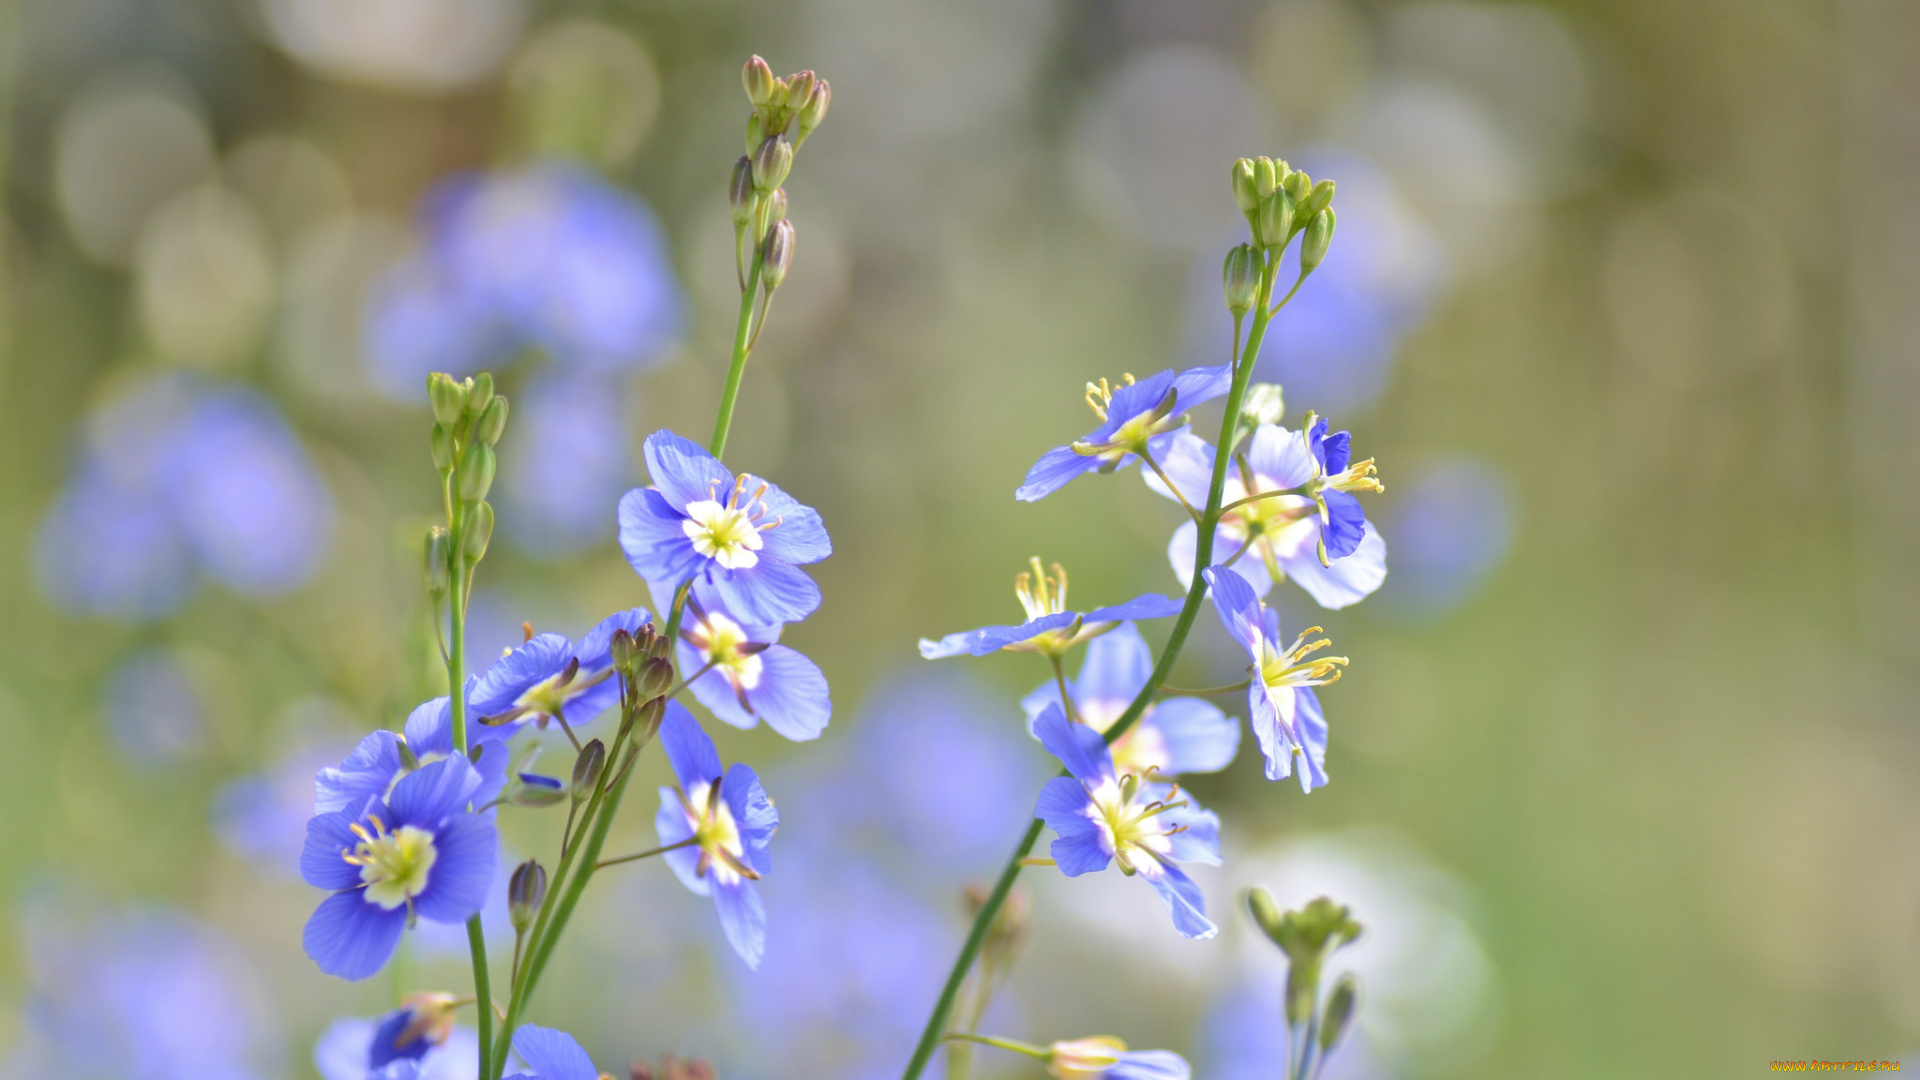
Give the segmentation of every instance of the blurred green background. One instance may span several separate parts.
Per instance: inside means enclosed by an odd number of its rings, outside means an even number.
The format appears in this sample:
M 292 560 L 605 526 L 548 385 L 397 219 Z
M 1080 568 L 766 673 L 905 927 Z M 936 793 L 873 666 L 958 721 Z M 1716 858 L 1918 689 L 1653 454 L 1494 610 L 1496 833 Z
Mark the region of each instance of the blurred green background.
M 324 978 L 297 946 L 314 891 L 247 858 L 218 829 L 226 786 L 313 747 L 340 748 L 436 691 L 427 611 L 417 598 L 417 537 L 437 509 L 424 406 L 381 392 L 364 356 L 365 299 L 417 239 L 420 199 L 447 175 L 567 153 L 652 206 L 685 298 L 673 344 L 616 378 L 627 483 L 639 482 L 638 440 L 661 426 L 702 437 L 718 397 L 734 310 L 724 184 L 747 110 L 736 77 L 749 52 L 832 80 L 834 109 L 789 182 L 799 251 L 749 375 L 728 457 L 820 508 L 836 541 L 819 614 L 786 637 L 827 671 L 839 709 L 820 744 L 723 732 L 722 754 L 794 773 L 866 724 L 940 723 L 940 710 L 862 704 L 917 659 L 917 637 L 1015 618 L 1010 579 L 1033 553 L 1068 565 L 1081 607 L 1175 586 L 1163 553 L 1175 514 L 1130 476 L 1082 481 L 1037 506 L 1009 498 L 1033 457 L 1085 430 L 1084 381 L 1221 360 L 1218 259 L 1237 234 L 1226 171 L 1234 156 L 1272 153 L 1341 183 L 1341 232 L 1270 350 L 1293 420 L 1317 408 L 1381 463 L 1389 580 L 1370 603 L 1323 617 L 1292 591 L 1284 617 L 1325 622 L 1352 668 L 1326 695 L 1334 784 L 1310 796 L 1263 780 L 1252 756 L 1192 786 L 1226 820 L 1228 867 L 1203 877 L 1223 924 L 1235 885 L 1262 880 L 1292 900 L 1334 890 L 1374 931 L 1351 955 L 1370 983 L 1365 1076 L 1747 1076 L 1777 1058 L 1895 1058 L 1920 1042 L 1920 850 L 1912 841 L 1920 590 L 1916 436 L 1920 9 L 1897 0 L 1473 3 L 1077 0 L 538 3 L 533 0 L 64 0 L 6 8 L 4 308 L 0 310 L 0 720 L 10 758 L 0 793 L 0 1048 L 34 1040 L 46 921 L 138 905 L 182 910 L 235 942 L 267 1011 L 263 1076 L 308 1077 L 311 1040 L 335 1014 L 386 1008 L 392 988 Z M 332 506 L 309 572 L 283 590 L 198 584 L 155 617 L 89 614 L 47 584 L 46 521 L 74 475 L 87 418 L 141 380 L 176 368 L 262 391 L 303 446 Z M 1239 926 L 1214 943 L 1181 942 L 1128 886 L 1036 879 L 1035 946 L 1016 979 L 1008 1024 L 1042 1040 L 1108 1030 L 1208 1060 L 1222 988 L 1272 971 Z M 750 1064 L 767 1032 L 733 1014 L 725 956 L 687 961 L 674 942 L 712 919 L 652 872 L 647 893 L 607 889 L 565 945 L 543 1006 L 607 1065 L 672 1049 Z M 484 565 L 476 635 L 496 649 L 523 619 L 575 634 L 608 611 L 650 602 L 613 543 L 607 528 L 561 550 L 501 539 Z M 187 719 L 127 748 L 125 716 L 160 709 L 124 665 L 158 656 L 190 705 Z M 1037 660 L 971 661 L 992 725 L 1016 732 Z M 1176 682 L 1233 679 L 1238 664 L 1208 615 Z M 495 365 L 513 396 L 552 361 L 518 353 Z M 420 984 L 464 986 L 459 958 L 417 957 Z M 543 821 L 508 825 L 508 847 L 532 852 L 554 831 Z M 960 904 L 944 881 L 926 902 L 956 935 Z M 816 932 L 772 897 L 775 940 Z M 951 879 L 986 878 L 1002 842 Z M 625 826 L 643 844 L 650 798 Z

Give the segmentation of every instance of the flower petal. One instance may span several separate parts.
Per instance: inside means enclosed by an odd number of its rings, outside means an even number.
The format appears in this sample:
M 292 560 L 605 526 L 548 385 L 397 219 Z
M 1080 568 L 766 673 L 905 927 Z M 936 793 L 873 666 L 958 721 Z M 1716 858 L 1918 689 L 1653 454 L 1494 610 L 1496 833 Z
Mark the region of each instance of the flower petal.
M 735 614 L 742 623 L 761 624 L 800 622 L 818 608 L 821 598 L 819 588 L 804 571 L 787 563 L 764 558 L 751 567 L 731 571 L 710 563 L 705 569 L 704 580 L 711 586 L 725 610 Z
M 324 973 L 348 980 L 364 979 L 378 972 L 394 951 L 406 923 L 406 912 L 403 906 L 389 910 L 365 901 L 359 890 L 335 893 L 322 902 L 308 921 L 303 932 L 303 948 Z
M 947 635 L 936 641 L 923 638 L 918 645 L 924 659 L 941 659 L 961 655 L 984 656 L 1010 645 L 1020 643 L 1045 632 L 1070 625 L 1078 615 L 1063 612 L 1043 616 L 1018 625 L 991 626 Z
M 464 811 L 482 783 L 482 778 L 466 758 L 455 755 L 425 766 L 401 778 L 387 802 L 387 810 L 392 819 L 385 822 L 391 830 L 405 825 L 415 825 L 431 828 L 450 815 Z
M 766 506 L 762 524 L 776 519 L 781 523 L 761 533 L 764 545 L 761 556 L 796 565 L 809 564 L 827 558 L 832 552 L 832 545 L 820 515 L 813 509 L 801 503 L 775 485 L 756 476 L 748 475 L 745 491 L 749 494 L 765 483 L 766 489 L 759 500 Z
M 1015 498 L 1020 501 L 1035 502 L 1058 490 L 1077 477 L 1096 468 L 1099 463 L 1096 457 L 1076 453 L 1070 446 L 1061 446 L 1048 451 L 1029 470 L 1022 485 L 1015 491 Z
M 1229 765 L 1236 754 L 1241 735 L 1237 721 L 1209 702 L 1194 698 L 1171 698 L 1159 702 L 1141 724 L 1157 731 L 1168 758 L 1167 772 L 1176 775 L 1217 772 Z
M 766 935 L 766 912 L 757 885 L 749 879 L 735 877 L 728 881 L 716 880 L 713 895 L 723 930 L 730 944 L 750 969 L 757 969 L 764 954 Z
M 309 885 L 332 891 L 354 888 L 360 884 L 359 868 L 345 862 L 341 856 L 359 844 L 359 839 L 349 827 L 358 821 L 359 811 L 357 807 L 355 811 L 338 811 L 319 814 L 309 820 L 301 860 L 301 876 Z M 359 805 L 363 808 L 370 799 L 363 799 Z
M 1321 706 L 1312 687 L 1302 687 L 1297 693 L 1295 724 L 1305 750 L 1300 771 L 1300 780 L 1303 791 L 1310 792 L 1329 783 L 1325 769 L 1328 729 Z
M 676 586 L 698 572 L 708 560 L 696 551 L 681 524 L 686 519 L 671 508 L 660 492 L 636 487 L 621 497 L 618 506 L 619 544 L 633 569 L 645 579 L 671 582 Z
M 540 1080 L 595 1080 L 600 1075 L 588 1056 L 573 1037 L 561 1031 L 525 1024 L 516 1031 L 512 1040 L 512 1048 Z
M 1100 830 L 1091 815 L 1097 812 L 1085 786 L 1073 778 L 1056 776 L 1045 784 L 1036 802 L 1035 812 L 1057 835 L 1049 850 L 1062 873 L 1069 877 L 1102 870 L 1111 862 L 1111 856 Z
M 1100 733 L 1088 726 L 1070 721 L 1062 709 L 1055 705 L 1049 705 L 1035 722 L 1033 731 L 1046 749 L 1061 761 L 1071 775 L 1084 784 L 1095 785 L 1112 778 L 1114 771 L 1110 752 Z
M 668 701 L 658 734 L 659 741 L 683 790 L 691 792 L 696 786 L 711 783 L 722 776 L 722 766 L 714 744 L 688 710 L 677 702 Z
M 1167 906 L 1176 929 L 1182 936 L 1192 939 L 1209 939 L 1217 935 L 1219 929 L 1205 914 L 1203 897 L 1197 885 L 1180 870 L 1171 864 L 1149 859 L 1140 862 L 1138 876 L 1148 881 Z
M 1214 452 L 1212 445 L 1186 428 L 1151 440 L 1149 448 L 1161 470 L 1178 488 L 1181 495 L 1197 509 L 1203 506 L 1211 487 Z M 1170 499 L 1175 497 L 1155 471 L 1149 468 L 1140 470 L 1148 489 Z
M 448 818 L 434 833 L 434 844 L 437 856 L 429 872 L 425 889 L 416 899 L 416 909 L 421 917 L 444 923 L 461 923 L 481 910 L 494 880 L 499 847 L 496 829 L 493 820 L 469 814 L 458 814 Z
M 1206 570 L 1203 575 L 1211 588 L 1214 606 L 1230 636 L 1243 647 L 1257 664 L 1260 660 L 1261 643 L 1266 639 L 1265 620 L 1259 600 L 1248 583 L 1236 573 L 1216 566 Z
M 769 873 L 772 868 L 768 845 L 779 825 L 779 814 L 753 769 L 742 763 L 734 763 L 727 772 L 723 786 L 722 795 L 740 833 L 748 865 L 761 874 Z
M 1371 522 L 1364 524 L 1364 535 L 1350 554 L 1333 561 L 1332 567 L 1321 566 L 1314 548 L 1306 547 L 1282 565 L 1288 576 L 1324 608 L 1335 610 L 1357 603 L 1378 589 L 1386 576 L 1386 544 Z
M 475 685 L 469 697 L 474 719 L 507 711 L 528 688 L 563 671 L 574 657 L 573 644 L 561 634 L 541 633 L 519 645 L 491 664 Z
M 1329 560 L 1337 560 L 1348 556 L 1356 549 L 1364 535 L 1367 523 L 1362 505 L 1354 495 L 1344 491 L 1327 490 L 1322 493 L 1329 516 L 1322 526 L 1322 537 Z
M 1147 593 L 1121 604 L 1097 609 L 1086 613 L 1084 620 L 1088 624 L 1171 617 L 1178 614 L 1184 606 L 1184 598 L 1154 593 Z
M 1172 381 L 1177 396 L 1174 408 L 1175 412 L 1185 411 L 1227 393 L 1231 386 L 1233 372 L 1230 364 L 1207 367 L 1195 367 L 1179 373 Z
M 1175 1052 L 1161 1050 L 1121 1052 L 1119 1062 L 1106 1071 L 1104 1080 L 1191 1080 L 1191 1069 L 1187 1062 Z
M 315 775 L 316 795 L 314 813 L 321 814 L 363 807 L 369 796 L 385 797 L 389 786 L 402 770 L 397 737 L 393 732 L 381 730 L 365 736 L 346 759 L 339 766 L 322 769 Z
M 645 440 L 643 453 L 650 479 L 673 511 L 680 514 L 689 503 L 716 498 L 724 498 L 735 482 L 735 476 L 702 447 L 669 431 L 663 430 L 654 433 Z
M 804 741 L 818 738 L 831 720 L 831 701 L 827 681 L 817 665 L 798 651 L 784 645 L 774 645 L 761 654 L 762 680 L 747 696 L 755 711 L 772 729 L 789 740 Z
M 694 830 L 681 806 L 678 793 L 672 787 L 661 787 L 659 791 L 661 806 L 656 815 L 655 824 L 660 846 L 667 847 L 685 842 L 694 836 Z M 700 854 L 693 846 L 666 851 L 661 857 L 688 890 L 699 896 L 707 896 L 710 892 L 709 881 L 697 873 Z

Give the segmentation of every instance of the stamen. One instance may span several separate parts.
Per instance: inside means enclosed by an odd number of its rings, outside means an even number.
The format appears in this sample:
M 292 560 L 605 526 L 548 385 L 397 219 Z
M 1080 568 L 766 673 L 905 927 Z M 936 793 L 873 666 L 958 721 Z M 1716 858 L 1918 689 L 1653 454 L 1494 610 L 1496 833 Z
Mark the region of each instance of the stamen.
M 523 621 L 522 627 L 523 633 L 523 641 L 530 641 L 535 636 L 534 629 L 530 621 Z

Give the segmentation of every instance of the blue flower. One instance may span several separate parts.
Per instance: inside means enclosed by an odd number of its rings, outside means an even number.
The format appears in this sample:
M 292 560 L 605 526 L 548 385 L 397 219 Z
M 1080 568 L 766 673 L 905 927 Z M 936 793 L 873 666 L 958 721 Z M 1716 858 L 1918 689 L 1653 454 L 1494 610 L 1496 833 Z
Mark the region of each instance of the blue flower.
M 529 1070 L 515 1074 L 507 1080 L 599 1080 L 603 1075 L 573 1037 L 561 1031 L 526 1024 L 515 1032 L 512 1042 L 514 1050 Z
M 193 755 L 204 742 L 205 728 L 202 704 L 191 675 L 177 653 L 164 647 L 146 647 L 121 660 L 107 678 L 101 707 L 116 747 L 128 763 L 143 767 L 170 763 Z
M 544 633 L 532 637 L 493 664 L 474 684 L 470 699 L 479 728 L 469 727 L 470 741 L 509 737 L 530 719 L 543 728 L 549 718 L 560 717 L 574 727 L 592 721 L 619 700 L 618 680 L 614 676 L 610 645 L 616 632 L 623 629 L 632 633 L 651 622 L 646 610 L 635 608 L 607 617 L 576 644 L 560 634 Z
M 1278 579 L 1290 578 L 1325 608 L 1347 607 L 1377 590 L 1386 575 L 1386 545 L 1351 491 L 1380 491 L 1371 461 L 1349 462 L 1348 432 L 1326 435 L 1327 421 L 1310 418 L 1307 432 L 1296 432 L 1274 425 L 1260 425 L 1229 471 L 1223 493 L 1224 512 L 1216 536 L 1213 558 L 1245 579 L 1258 596 L 1264 596 Z M 1182 496 L 1198 505 L 1211 482 L 1216 450 L 1198 437 L 1182 433 L 1170 446 L 1161 467 Z M 1169 560 L 1183 585 L 1191 585 L 1198 526 L 1190 520 L 1177 528 L 1168 549 Z M 1174 497 L 1159 477 L 1148 475 L 1147 486 L 1164 495 Z
M 679 646 L 682 671 L 707 671 L 689 684 L 694 696 L 721 721 L 742 729 L 752 728 L 763 718 L 773 730 L 793 741 L 817 739 L 829 722 L 831 711 L 828 683 L 818 667 L 800 652 L 778 643 L 780 626 L 749 626 L 730 617 L 716 603 L 701 604 L 697 591 L 688 608 Z
M 1038 501 L 1088 471 L 1108 473 L 1136 462 L 1140 454 L 1151 452 L 1157 457 L 1168 435 L 1186 424 L 1183 411 L 1228 392 L 1233 374 L 1229 366 L 1191 368 L 1177 375 L 1169 369 L 1136 383 L 1130 374 L 1119 388 L 1110 387 L 1105 380 L 1087 385 L 1086 401 L 1102 423 L 1080 441 L 1048 451 L 1037 461 L 1014 496 L 1021 501 Z
M 1206 701 L 1176 696 L 1149 704 L 1132 727 L 1109 747 L 1117 771 L 1169 775 L 1216 772 L 1228 766 L 1237 750 L 1241 734 L 1237 722 Z M 1090 643 L 1081 670 L 1070 687 L 1075 719 L 1104 735 L 1148 681 L 1154 663 L 1149 646 L 1130 622 Z M 1031 729 L 1045 709 L 1062 702 L 1058 685 L 1050 680 L 1021 700 Z
M 407 924 L 417 915 L 441 923 L 462 923 L 481 909 L 494 874 L 498 839 L 492 820 L 466 811 L 481 787 L 482 777 L 463 757 L 455 756 L 424 766 L 400 779 L 388 798 L 370 797 L 358 810 L 323 813 L 311 820 L 300 866 L 307 884 L 333 891 L 308 921 L 302 938 L 307 954 L 327 973 L 355 981 L 377 972 L 390 956 Z
M 941 659 L 965 654 L 980 657 L 996 651 L 1034 652 L 1057 659 L 1071 647 L 1105 633 L 1126 620 L 1161 618 L 1177 614 L 1183 605 L 1181 599 L 1148 593 L 1122 604 L 1082 613 L 1066 610 L 1067 577 L 1063 567 L 1056 563 L 1049 577 L 1037 556 L 1029 560 L 1033 572 L 1016 575 L 1015 592 L 1029 619 L 1022 624 L 993 626 L 950 634 L 936 641 L 924 638 L 918 643 L 923 659 Z
M 536 555 L 553 556 L 571 553 L 600 544 L 612 536 L 614 521 L 607 511 L 636 478 L 627 432 L 627 396 L 616 380 L 595 371 L 544 369 L 530 377 L 513 401 L 512 434 L 501 447 L 499 482 L 500 522 L 517 545 Z
M 1152 885 L 1170 911 L 1176 929 L 1187 938 L 1212 938 L 1219 930 L 1206 916 L 1199 887 L 1174 864 L 1181 861 L 1219 865 L 1218 817 L 1179 795 L 1179 787 L 1152 781 L 1151 774 L 1119 773 L 1101 735 L 1088 726 L 1071 722 L 1057 705 L 1049 704 L 1034 725 L 1035 735 L 1071 774 L 1050 780 L 1043 788 L 1034 811 L 1057 835 L 1049 850 L 1063 873 L 1070 877 L 1101 870 L 1116 861 L 1125 875 L 1138 875 Z
M 1163 1050 L 1129 1051 L 1123 1041 L 1111 1036 L 1095 1036 L 1056 1042 L 1050 1046 L 1049 1072 L 1060 1080 L 1189 1080 L 1191 1072 L 1187 1062 L 1177 1054 Z
M 386 800 L 408 771 L 401 751 L 403 745 L 422 766 L 454 756 L 449 699 L 443 695 L 417 706 L 408 717 L 403 734 L 380 729 L 366 736 L 338 766 L 321 769 L 314 777 L 315 789 L 314 814 L 355 811 L 371 799 Z M 483 738 L 491 729 L 469 725 L 470 745 L 481 747 L 481 757 L 473 764 L 480 781 L 472 796 L 476 804 L 485 804 L 498 796 L 505 782 L 510 756 L 503 737 Z
M 314 1046 L 314 1064 L 324 1080 L 369 1080 L 370 1075 L 385 1080 L 399 1073 L 413 1080 L 470 1080 L 477 1072 L 479 1060 L 478 1038 L 472 1030 L 454 1025 L 451 994 L 414 994 L 405 999 L 402 1008 L 374 1019 L 342 1018 L 330 1025 Z
M 644 451 L 653 487 L 629 491 L 619 502 L 620 544 L 632 566 L 648 583 L 671 589 L 690 581 L 703 585 L 732 616 L 759 625 L 801 621 L 819 606 L 818 587 L 799 567 L 828 557 L 832 546 L 818 514 L 767 481 L 743 472 L 737 477 L 699 446 L 664 430 L 647 438 Z
M 765 951 L 766 913 L 756 882 L 772 868 L 767 846 L 779 823 L 779 815 L 751 767 L 737 762 L 723 774 L 715 746 L 685 707 L 669 701 L 658 737 L 679 784 L 660 788 L 661 806 L 655 820 L 661 846 L 687 844 L 662 856 L 682 882 L 694 894 L 713 897 L 726 937 L 748 967 L 757 967 Z
M 1204 572 L 1218 613 L 1229 634 L 1247 651 L 1250 658 L 1248 697 L 1251 724 L 1266 761 L 1267 779 L 1281 779 L 1293 774 L 1295 757 L 1301 758 L 1299 777 L 1304 792 L 1328 783 L 1324 767 L 1328 727 L 1313 687 L 1337 681 L 1348 658 L 1335 656 L 1313 658 L 1311 654 L 1331 643 L 1327 639 L 1306 640 L 1321 628 L 1309 627 L 1290 646 L 1282 643 L 1277 614 L 1264 606 L 1240 576 L 1213 567 Z

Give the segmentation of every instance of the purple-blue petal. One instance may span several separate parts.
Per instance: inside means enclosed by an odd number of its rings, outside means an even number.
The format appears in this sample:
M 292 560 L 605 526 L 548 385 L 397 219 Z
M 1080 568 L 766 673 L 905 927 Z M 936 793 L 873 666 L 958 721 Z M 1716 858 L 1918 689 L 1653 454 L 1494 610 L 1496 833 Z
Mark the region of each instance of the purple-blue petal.
M 1056 776 L 1043 785 L 1034 812 L 1057 834 L 1049 850 L 1064 875 L 1071 877 L 1104 869 L 1112 860 L 1099 828 L 1092 819 L 1093 802 L 1085 786 L 1074 778 Z
M 1022 484 L 1015 492 L 1015 499 L 1033 503 L 1058 490 L 1077 477 L 1098 467 L 1099 461 L 1095 456 L 1078 454 L 1069 446 L 1061 446 L 1048 451 L 1031 467 Z
M 1102 623 L 1170 617 L 1179 613 L 1185 603 L 1183 598 L 1154 593 L 1147 593 L 1121 604 L 1097 609 L 1086 614 L 1084 618 L 1087 623 Z
M 469 699 L 474 718 L 508 711 L 528 688 L 563 671 L 572 659 L 574 651 L 571 642 L 564 636 L 553 633 L 541 633 L 519 645 L 491 664 L 472 689 Z
M 722 795 L 739 831 L 747 864 L 758 873 L 768 874 L 772 868 L 768 845 L 779 825 L 779 814 L 753 769 L 742 763 L 736 763 L 729 768 L 722 786 Z
M 919 647 L 924 659 L 941 659 L 965 654 L 979 657 L 1030 639 L 1043 633 L 1070 625 L 1078 615 L 1064 612 L 1042 616 L 1019 625 L 990 626 L 970 631 L 949 634 L 938 640 L 921 639 Z
M 1297 690 L 1295 724 L 1305 751 L 1300 772 L 1302 791 L 1310 792 L 1329 783 L 1325 769 L 1328 729 L 1317 695 L 1311 687 L 1304 687 Z
M 766 911 L 756 883 L 743 877 L 728 881 L 714 881 L 713 897 L 725 936 L 736 952 L 750 969 L 757 969 L 764 955 L 766 936 Z
M 1353 553 L 1359 545 L 1365 533 L 1367 524 L 1364 509 L 1358 499 L 1350 493 L 1328 489 L 1322 494 L 1329 516 L 1322 526 L 1322 536 L 1329 560 L 1337 560 Z
M 1381 586 L 1387 573 L 1385 541 L 1371 522 L 1365 524 L 1363 537 L 1351 553 L 1334 561 L 1330 567 L 1321 564 L 1314 548 L 1309 545 L 1281 563 L 1286 575 L 1322 607 L 1335 610 L 1350 606 L 1369 596 Z M 1236 564 L 1235 569 L 1253 560 L 1248 559 Z
M 414 901 L 420 917 L 443 923 L 462 923 L 481 910 L 494 879 L 498 856 L 498 834 L 492 820 L 469 814 L 459 814 L 446 819 L 433 835 L 437 856 L 430 870 L 426 887 Z
M 665 847 L 683 843 L 694 836 L 694 832 L 680 803 L 679 793 L 672 787 L 661 787 L 659 791 L 661 805 L 656 813 L 655 824 L 660 846 Z M 666 851 L 661 857 L 688 890 L 699 896 L 708 896 L 710 891 L 708 880 L 697 873 L 701 853 L 691 846 Z
M 1230 636 L 1244 648 L 1255 662 L 1261 661 L 1259 643 L 1266 638 L 1264 617 L 1259 600 L 1248 583 L 1236 573 L 1217 566 L 1205 570 L 1203 576 L 1211 588 L 1213 604 Z
M 363 807 L 369 796 L 384 797 L 390 785 L 401 772 L 402 766 L 396 734 L 382 730 L 365 736 L 346 759 L 338 766 L 321 769 L 315 776 L 316 795 L 314 813 L 319 814 Z
M 482 782 L 481 776 L 464 757 L 454 756 L 424 766 L 402 778 L 396 785 L 387 803 L 389 829 L 397 829 L 405 825 L 415 825 L 431 829 L 448 816 L 463 811 L 474 797 Z
M 1048 751 L 1058 758 L 1074 778 L 1086 785 L 1096 785 L 1114 776 L 1114 768 L 1109 750 L 1101 734 L 1088 726 L 1071 721 L 1057 705 L 1049 705 L 1034 723 L 1034 733 Z
M 668 701 L 658 734 L 660 743 L 672 769 L 683 790 L 690 792 L 697 786 L 710 783 L 722 776 L 721 762 L 714 744 L 688 710 L 674 701 Z
M 1241 735 L 1237 721 L 1209 702 L 1194 698 L 1171 698 L 1158 703 L 1141 722 L 1142 727 L 1150 727 L 1157 731 L 1164 746 L 1169 760 L 1165 771 L 1173 775 L 1217 772 L 1229 765 L 1236 754 Z
M 1159 895 L 1169 911 L 1176 929 L 1182 936 L 1192 939 L 1209 939 L 1217 935 L 1219 929 L 1205 914 L 1203 897 L 1197 885 L 1181 871 L 1171 864 L 1149 860 L 1140 867 L 1139 877 L 1146 879 Z
M 1190 1080 L 1191 1070 L 1187 1062 L 1178 1054 L 1165 1050 L 1126 1051 L 1119 1055 L 1119 1061 L 1105 1072 L 1104 1080 Z
M 700 570 L 709 560 L 696 551 L 681 524 L 686 519 L 671 508 L 659 491 L 637 487 L 621 497 L 617 511 L 620 547 L 635 571 L 646 580 L 669 582 L 676 586 Z
M 1274 490 L 1288 490 L 1300 487 L 1312 479 L 1317 470 L 1317 462 L 1300 434 L 1275 425 L 1263 424 L 1257 427 L 1249 442 L 1247 454 L 1248 463 L 1264 487 Z
M 735 476 L 701 446 L 663 429 L 646 438 L 643 451 L 650 479 L 674 512 L 683 516 L 687 504 L 710 499 L 724 499 L 733 487 Z
M 302 879 L 314 887 L 334 891 L 353 888 L 360 884 L 359 868 L 345 862 L 342 856 L 359 844 L 359 839 L 349 828 L 358 820 L 357 810 L 320 813 L 309 820 L 300 865 Z
M 764 624 L 800 622 L 818 608 L 821 598 L 818 587 L 804 571 L 793 565 L 764 558 L 751 567 L 728 570 L 708 561 L 702 576 L 726 610 L 735 614 L 743 623 Z
M 828 684 L 818 666 L 798 651 L 783 645 L 773 645 L 761 654 L 762 675 L 760 684 L 747 692 L 748 700 L 758 717 L 777 733 L 790 740 L 805 741 L 818 738 L 829 723 L 832 709 Z
M 762 558 L 798 565 L 813 563 L 828 557 L 833 552 L 830 539 L 818 512 L 802 504 L 771 482 L 749 474 L 743 494 L 750 494 L 765 483 L 766 489 L 759 499 L 766 507 L 760 523 L 765 524 L 778 520 L 778 525 L 762 532 Z
M 324 973 L 348 980 L 364 979 L 378 972 L 392 954 L 405 927 L 407 917 L 405 907 L 389 910 L 365 901 L 359 890 L 334 893 L 320 904 L 305 926 L 303 933 L 303 948 Z
M 597 1080 L 600 1074 L 589 1057 L 573 1037 L 561 1031 L 525 1024 L 516 1031 L 512 1040 L 513 1049 L 540 1080 Z

